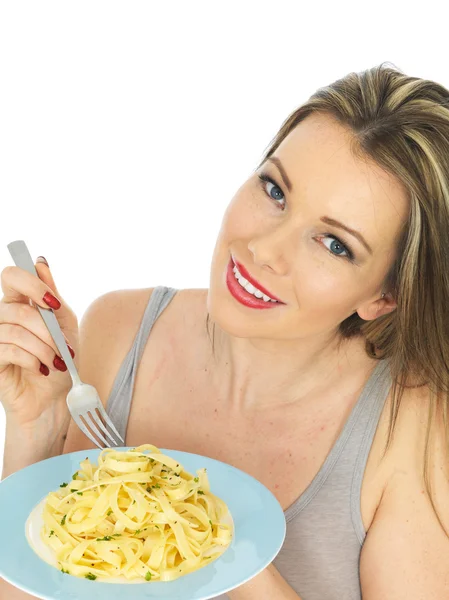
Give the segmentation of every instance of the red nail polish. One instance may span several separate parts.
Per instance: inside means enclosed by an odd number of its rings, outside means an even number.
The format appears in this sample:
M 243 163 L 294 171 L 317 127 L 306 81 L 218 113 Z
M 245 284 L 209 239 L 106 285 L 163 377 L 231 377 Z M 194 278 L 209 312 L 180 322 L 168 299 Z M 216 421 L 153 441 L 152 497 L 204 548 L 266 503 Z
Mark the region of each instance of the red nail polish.
M 59 309 L 61 305 L 60 301 L 51 294 L 47 291 L 43 297 L 43 301 L 51 308 L 55 310 Z
M 59 356 L 55 356 L 53 363 L 55 367 L 59 370 L 63 372 L 67 371 L 67 367 L 65 363 Z
M 69 350 L 73 360 L 73 357 L 74 359 L 75 354 L 74 350 L 72 348 L 68 343 L 67 345 Z
M 40 370 L 40 371 L 43 375 L 48 376 L 49 374 L 49 369 L 45 364 L 41 363 Z

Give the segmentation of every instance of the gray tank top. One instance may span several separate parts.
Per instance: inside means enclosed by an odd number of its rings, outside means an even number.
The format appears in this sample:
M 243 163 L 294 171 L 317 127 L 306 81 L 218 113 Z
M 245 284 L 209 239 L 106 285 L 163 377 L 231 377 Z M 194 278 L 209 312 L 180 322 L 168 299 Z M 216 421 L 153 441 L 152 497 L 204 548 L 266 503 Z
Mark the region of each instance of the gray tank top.
M 317 474 L 303 493 L 285 512 L 287 527 L 285 543 L 273 564 L 302 600 L 362 600 L 359 575 L 359 560 L 366 533 L 361 518 L 361 486 L 367 460 L 381 412 L 392 383 L 387 360 L 380 360 L 369 378 L 342 431 Z M 106 405 L 107 412 L 127 445 L 126 432 L 137 369 L 150 332 L 155 321 L 170 302 L 178 289 L 158 285 L 153 291 L 134 342 L 120 368 Z M 217 600 L 229 600 L 227 595 L 220 595 Z

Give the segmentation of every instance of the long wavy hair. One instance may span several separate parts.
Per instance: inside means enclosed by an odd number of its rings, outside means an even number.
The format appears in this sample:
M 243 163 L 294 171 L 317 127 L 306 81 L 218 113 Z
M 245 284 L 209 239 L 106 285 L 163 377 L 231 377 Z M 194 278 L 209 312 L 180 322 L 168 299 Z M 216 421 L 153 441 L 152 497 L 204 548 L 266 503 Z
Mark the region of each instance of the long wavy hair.
M 443 424 L 447 454 L 449 459 L 449 427 L 448 423 L 449 387 L 449 90 L 436 82 L 406 75 L 389 62 L 357 73 L 353 72 L 327 86 L 320 88 L 304 103 L 287 117 L 265 152 L 258 168 L 273 154 L 284 139 L 300 122 L 313 113 L 323 113 L 331 116 L 354 133 L 352 152 L 361 159 L 370 158 L 402 182 L 409 200 L 409 215 L 398 242 L 396 258 L 387 275 L 383 289 L 394 297 L 397 307 L 390 313 L 370 321 L 362 320 L 356 312 L 339 324 L 341 340 L 363 335 L 367 355 L 376 359 L 388 358 L 392 377 L 392 398 L 388 436 L 384 451 L 384 457 L 391 443 L 404 390 L 408 387 L 429 386 L 429 405 L 422 476 L 427 493 L 441 526 L 446 533 L 434 503 L 429 467 L 433 429 L 439 422 Z M 209 313 L 205 325 L 210 338 Z M 214 335 L 211 340 L 214 351 Z M 418 385 L 409 385 L 412 380 Z

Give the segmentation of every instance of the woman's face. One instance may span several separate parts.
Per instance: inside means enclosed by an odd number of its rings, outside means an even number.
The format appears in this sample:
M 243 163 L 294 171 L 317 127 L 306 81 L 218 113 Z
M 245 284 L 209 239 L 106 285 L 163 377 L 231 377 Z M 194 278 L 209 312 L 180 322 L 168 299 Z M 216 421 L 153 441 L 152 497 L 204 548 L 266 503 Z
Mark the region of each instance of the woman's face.
M 271 157 L 237 191 L 225 213 L 212 258 L 208 308 L 212 320 L 230 334 L 239 337 L 278 339 L 294 339 L 335 332 L 341 322 L 356 310 L 362 318 L 369 320 L 394 309 L 394 302 L 387 299 L 379 303 L 384 279 L 395 257 L 395 248 L 401 227 L 408 215 L 408 203 L 405 191 L 396 179 L 372 162 L 355 158 L 350 149 L 351 132 L 326 115 L 314 115 L 305 118 L 284 140 Z M 267 294 L 260 299 L 254 296 L 254 288 L 244 289 L 236 279 L 233 269 L 236 262 L 243 277 L 252 281 Z M 337 221 L 360 234 L 353 235 L 337 225 Z

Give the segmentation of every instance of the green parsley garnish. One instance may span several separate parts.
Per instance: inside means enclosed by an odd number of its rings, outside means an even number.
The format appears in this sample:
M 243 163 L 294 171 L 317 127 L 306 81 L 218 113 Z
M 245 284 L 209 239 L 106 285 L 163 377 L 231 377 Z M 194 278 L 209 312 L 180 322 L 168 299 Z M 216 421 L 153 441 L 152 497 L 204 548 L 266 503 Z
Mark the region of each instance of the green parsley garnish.
M 72 477 L 73 480 L 77 479 L 78 471 L 77 472 L 76 471 Z
M 64 516 L 61 521 L 60 524 L 63 525 L 65 524 L 66 516 L 68 515 L 64 515 Z
M 152 576 L 150 571 L 148 571 L 145 576 L 145 579 L 148 581 L 150 581 Z
M 94 580 L 98 577 L 97 576 L 91 573 L 89 573 L 84 577 L 90 580 Z
M 200 490 L 198 490 L 198 494 L 203 495 L 204 495 L 204 492 Z
M 199 478 L 197 477 L 195 477 L 194 480 L 195 482 L 199 482 Z
M 63 483 L 59 486 L 62 488 L 63 487 L 65 487 L 69 484 L 67 483 Z

